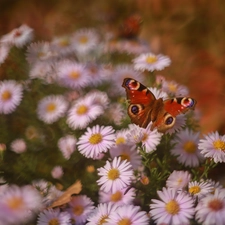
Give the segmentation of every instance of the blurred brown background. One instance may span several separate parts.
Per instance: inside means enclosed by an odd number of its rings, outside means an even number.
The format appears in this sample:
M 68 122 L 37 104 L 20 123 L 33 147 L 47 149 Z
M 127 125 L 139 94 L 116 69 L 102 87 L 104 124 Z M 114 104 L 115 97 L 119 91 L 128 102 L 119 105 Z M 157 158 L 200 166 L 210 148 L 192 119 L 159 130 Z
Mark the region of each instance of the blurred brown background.
M 172 60 L 171 66 L 160 73 L 168 78 L 188 86 L 192 97 L 196 98 L 198 102 L 197 106 L 201 111 L 201 127 L 204 132 L 213 131 L 217 129 L 223 134 L 225 133 L 225 64 L 225 0 L 184 0 L 180 1 L 172 0 L 106 0 L 37 0 L 0 0 L 0 36 L 25 23 L 35 30 L 35 40 L 50 40 L 54 35 L 58 35 L 71 33 L 79 28 L 88 27 L 95 27 L 103 31 L 116 31 L 119 25 L 124 19 L 133 14 L 139 14 L 143 20 L 141 32 L 139 36 L 147 41 L 154 53 L 161 53 L 169 56 Z

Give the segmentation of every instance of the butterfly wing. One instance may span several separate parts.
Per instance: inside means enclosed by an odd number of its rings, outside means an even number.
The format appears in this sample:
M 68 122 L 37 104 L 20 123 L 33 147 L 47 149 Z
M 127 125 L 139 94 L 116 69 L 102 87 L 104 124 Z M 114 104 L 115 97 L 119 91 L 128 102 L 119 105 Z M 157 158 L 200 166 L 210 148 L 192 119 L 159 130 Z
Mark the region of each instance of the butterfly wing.
M 152 118 L 152 113 L 153 104 L 154 106 L 156 100 L 154 95 L 152 94 L 148 88 L 139 82 L 131 78 L 125 78 L 122 85 L 125 89 L 126 90 L 127 98 L 130 104 L 128 107 L 128 114 L 130 117 L 132 122 L 142 127 L 146 128 Z

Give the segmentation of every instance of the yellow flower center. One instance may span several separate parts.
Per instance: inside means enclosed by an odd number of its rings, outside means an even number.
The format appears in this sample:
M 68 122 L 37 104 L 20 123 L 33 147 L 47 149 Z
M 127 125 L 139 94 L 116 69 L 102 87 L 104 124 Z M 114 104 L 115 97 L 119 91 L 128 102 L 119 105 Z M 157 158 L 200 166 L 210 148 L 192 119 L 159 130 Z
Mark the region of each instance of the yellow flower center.
M 82 44 L 86 44 L 88 41 L 88 37 L 86 36 L 81 36 L 79 39 L 79 43 Z
M 172 200 L 171 201 L 167 203 L 165 209 L 166 207 L 166 211 L 170 214 L 174 215 L 178 214 L 178 213 L 180 210 L 179 204 L 176 202 L 178 201 Z
M 70 78 L 75 80 L 79 78 L 80 77 L 80 73 L 77 71 L 71 71 L 69 75 Z
M 56 218 L 51 219 L 48 223 L 48 225 L 60 225 L 59 220 Z
M 219 140 L 214 141 L 213 144 L 214 148 L 217 150 L 225 151 L 225 142 L 219 139 Z
M 125 144 L 126 141 L 124 137 L 119 137 L 116 139 L 116 143 L 117 145 L 121 144 Z
M 131 225 L 132 223 L 129 218 L 124 218 L 120 220 L 120 222 L 119 220 L 117 224 L 120 225 Z
M 93 173 L 95 171 L 95 167 L 93 165 L 89 165 L 88 167 L 87 165 L 86 171 L 89 173 Z
M 188 142 L 184 143 L 183 147 L 185 151 L 186 152 L 190 154 L 194 154 L 196 152 L 197 148 L 196 144 L 192 141 L 186 141 Z
M 83 206 L 79 205 L 75 206 L 73 209 L 73 213 L 78 216 L 82 215 L 82 214 L 84 210 Z
M 180 177 L 177 181 L 177 184 L 180 185 L 183 181 L 182 177 L 181 179 Z
M 64 38 L 65 39 L 61 39 L 59 42 L 59 44 L 62 48 L 63 47 L 69 46 L 70 43 L 68 39 Z
M 174 83 L 168 83 L 168 88 L 170 92 L 175 93 L 177 90 L 177 85 Z
M 7 90 L 3 92 L 1 96 L 1 98 L 3 101 L 7 101 L 11 99 L 12 95 L 10 91 Z
M 156 62 L 158 61 L 156 60 L 158 60 L 156 56 L 149 56 L 146 58 L 146 62 L 149 64 L 152 64 Z
M 40 51 L 40 53 L 39 51 L 37 55 L 39 59 L 47 55 L 46 54 L 46 53 L 42 51 Z
M 189 193 L 192 194 L 196 194 L 200 192 L 201 190 L 202 189 L 198 186 L 194 186 L 190 188 L 189 189 Z
M 130 155 L 129 155 L 126 153 L 121 153 L 120 157 L 121 157 L 122 160 L 125 160 L 130 161 Z
M 144 133 L 142 138 L 142 142 L 145 142 L 148 138 L 148 134 L 146 133 Z
M 111 195 L 111 198 L 110 198 L 112 202 L 117 202 L 121 200 L 122 198 L 122 193 L 119 191 L 118 191 Z
M 54 112 L 56 108 L 56 107 L 55 103 L 49 103 L 46 108 L 46 111 L 49 112 Z
M 102 225 L 107 222 L 108 216 L 107 215 L 103 215 L 99 221 L 98 221 L 97 225 Z
M 22 198 L 20 197 L 15 197 L 13 198 L 12 198 L 8 200 L 7 204 L 9 207 L 10 208 L 13 210 L 17 210 L 21 208 L 23 208 L 24 203 Z
M 89 143 L 90 143 L 94 145 L 95 144 L 99 144 L 102 140 L 102 135 L 99 133 L 95 133 L 97 134 L 93 134 L 89 139 Z
M 224 206 L 222 201 L 218 199 L 214 199 L 208 203 L 208 207 L 213 211 L 217 211 L 221 210 Z
M 86 114 L 89 108 L 85 105 L 81 105 L 77 108 L 76 113 L 80 115 Z
M 112 168 L 114 169 L 111 169 L 108 173 L 108 179 L 111 180 L 117 180 L 115 179 L 119 178 L 120 174 L 118 170 L 119 169 Z
M 143 175 L 140 179 L 140 182 L 144 185 L 148 185 L 149 183 L 149 178 L 147 176 Z

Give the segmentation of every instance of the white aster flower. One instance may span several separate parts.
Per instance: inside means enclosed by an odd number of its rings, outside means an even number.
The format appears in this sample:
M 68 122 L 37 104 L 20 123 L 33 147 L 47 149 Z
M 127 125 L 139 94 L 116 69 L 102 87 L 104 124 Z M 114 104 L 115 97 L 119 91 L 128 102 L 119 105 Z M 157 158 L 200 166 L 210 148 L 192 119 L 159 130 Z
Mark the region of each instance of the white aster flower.
M 106 161 L 106 165 L 105 166 L 98 169 L 98 175 L 101 176 L 99 180 L 97 180 L 98 185 L 101 185 L 100 190 L 107 192 L 111 191 L 114 192 L 119 189 L 121 189 L 129 186 L 131 183 L 133 176 L 133 172 L 131 163 L 123 160 L 122 161 L 120 157 L 118 158 L 114 158 L 112 162 Z
M 51 185 L 50 183 L 43 179 L 40 179 L 32 181 L 32 186 L 36 188 L 42 196 L 42 197 L 46 196 Z
M 85 98 L 89 98 L 91 99 L 93 104 L 99 105 L 103 107 L 104 108 L 108 108 L 109 104 L 110 101 L 108 96 L 106 92 L 98 91 L 100 90 L 93 89 L 93 90 L 88 92 L 85 96 Z
M 194 132 L 188 129 L 186 129 L 179 132 L 172 142 L 175 146 L 172 150 L 171 148 L 171 153 L 176 156 L 178 161 L 186 166 L 192 167 L 196 167 L 199 166 L 200 162 L 202 161 L 203 157 L 198 148 L 199 136 L 199 132 Z
M 38 118 L 48 124 L 51 124 L 55 122 L 60 118 L 63 117 L 67 109 L 68 105 L 67 101 L 66 101 L 62 95 L 50 95 L 46 97 L 45 97 L 38 102 L 37 111 Z
M 16 108 L 20 103 L 22 99 L 23 93 L 22 85 L 13 80 L 6 80 L 4 81 L 0 81 L 0 114 L 8 114 L 14 111 Z
M 126 187 L 126 188 L 114 190 L 116 191 L 110 191 L 106 192 L 101 190 L 99 192 L 99 202 L 104 203 L 112 203 L 115 205 L 119 206 L 132 204 L 134 200 L 136 195 L 135 193 L 135 189 L 133 188 Z
M 98 64 L 98 63 L 91 62 L 86 65 L 86 70 L 90 78 L 89 78 L 92 85 L 95 86 L 100 85 L 103 81 L 103 77 L 105 76 L 104 71 L 104 70 L 103 66 Z
M 109 225 L 118 225 L 122 224 L 137 225 L 149 225 L 149 218 L 146 212 L 145 211 L 141 211 L 141 208 L 138 206 L 129 205 L 126 205 L 118 207 L 109 217 L 108 224 Z
M 155 87 L 152 87 L 148 88 L 153 94 L 154 95 L 156 99 L 162 98 L 164 100 L 168 99 L 168 94 L 160 89 L 159 89 Z
M 97 158 L 100 153 L 108 152 L 106 151 L 113 146 L 115 142 L 115 138 L 114 129 L 110 126 L 102 126 L 96 125 L 92 128 L 88 127 L 87 130 L 84 135 L 82 135 L 79 139 L 77 143 L 78 147 L 78 151 L 86 157 L 89 158 Z
M 60 179 L 63 175 L 64 174 L 63 170 L 61 166 L 56 166 L 52 169 L 51 173 L 52 177 L 56 179 Z
M 124 144 L 128 144 L 127 133 L 128 135 L 129 130 L 127 129 L 123 129 L 121 130 L 117 130 L 115 134 L 115 144 L 117 145 Z
M 132 144 L 137 144 L 141 142 L 144 136 L 144 132 L 143 134 L 144 129 L 140 127 L 135 124 L 129 124 L 128 128 L 127 137 L 128 142 Z
M 134 66 L 135 69 L 138 70 L 145 71 L 143 70 L 152 71 L 156 70 L 158 71 L 163 69 L 171 64 L 171 62 L 170 58 L 161 54 L 157 55 L 156 55 L 152 53 L 144 53 L 140 55 L 133 60 Z
M 83 88 L 89 85 L 90 83 L 90 78 L 84 64 L 79 63 L 77 62 L 65 60 L 65 61 L 60 62 L 57 67 L 57 71 L 58 81 L 59 85 L 73 89 L 78 89 Z
M 50 186 L 48 183 L 48 186 L 46 190 L 47 190 L 47 193 L 44 193 L 43 204 L 47 207 L 49 206 L 60 197 L 63 193 L 63 192 L 59 190 L 53 185 Z
M 33 29 L 28 26 L 24 24 L 18 28 L 14 29 L 9 33 L 5 35 L 3 35 L 0 41 L 1 42 L 5 44 L 14 45 L 19 48 L 24 46 L 26 44 L 32 40 L 33 36 Z
M 207 158 L 211 158 L 213 159 L 215 163 L 221 162 L 225 162 L 225 135 L 219 135 L 219 133 L 217 132 L 213 132 L 206 135 L 205 135 L 203 140 L 202 138 L 199 142 L 198 147 L 203 155 Z
M 220 190 L 224 188 L 223 187 L 221 183 L 213 180 L 212 179 L 209 179 L 205 181 L 208 182 L 212 184 L 213 189 L 211 193 L 214 194 L 216 189 Z
M 1 222 L 3 222 L 3 224 L 19 224 L 23 223 L 24 224 L 30 220 L 34 215 L 37 212 L 41 209 L 42 205 L 41 196 L 36 189 L 35 189 L 31 186 L 26 185 L 28 186 L 19 187 L 15 185 L 11 186 L 9 186 L 9 188 L 1 195 L 0 210 L 0 214 Z
M 179 225 L 183 224 L 187 225 L 190 224 L 190 220 L 193 218 L 194 214 L 194 203 L 192 197 L 187 194 L 184 192 L 178 192 L 174 189 L 169 188 L 169 189 L 165 188 L 164 187 L 162 191 L 157 191 L 158 195 L 161 200 L 153 199 L 152 200 L 153 203 L 149 205 L 151 209 L 150 212 L 151 218 L 158 224 L 165 224 L 170 225 L 179 224 Z
M 186 124 L 186 118 L 184 114 L 179 114 L 181 115 L 176 116 L 176 118 L 174 126 L 165 132 L 166 133 L 172 134 L 180 131 Z
M 77 139 L 72 135 L 67 135 L 63 137 L 58 140 L 58 147 L 62 153 L 65 159 L 70 159 L 72 153 L 75 151 L 76 147 Z
M 110 203 L 100 203 L 90 216 L 88 217 L 86 225 L 100 225 L 107 224 L 108 219 L 112 212 L 113 212 L 117 209 L 117 205 Z
M 3 62 L 4 64 L 5 59 L 6 59 L 10 51 L 10 46 L 9 46 L 6 44 L 2 44 L 0 39 L 0 66 Z
M 207 181 L 200 180 L 202 181 L 195 181 L 189 182 L 188 187 L 188 192 L 195 197 L 199 198 L 198 199 L 198 200 L 203 198 L 204 197 L 208 194 L 213 192 L 214 188 L 211 182 Z
M 60 209 L 58 208 L 54 208 L 56 209 L 47 209 L 42 212 L 38 215 L 38 218 L 37 225 L 48 225 L 52 224 L 65 225 L 71 225 L 70 214 L 67 212 L 60 212 Z
M 203 225 L 224 225 L 225 223 L 225 189 L 220 189 L 222 190 L 216 190 L 214 194 L 209 194 L 205 197 L 201 199 L 196 208 L 196 220 Z
M 166 182 L 166 186 L 169 188 L 173 188 L 178 190 L 186 188 L 188 184 L 189 183 L 191 178 L 191 174 L 187 171 L 178 171 L 174 170 L 170 175 L 167 180 Z
M 123 106 L 119 103 L 113 103 L 111 104 L 110 104 L 105 114 L 107 116 L 107 120 L 113 121 L 112 122 L 116 125 L 121 125 L 122 122 L 126 114 L 126 111 L 125 111 Z
M 71 198 L 71 201 L 67 204 L 69 204 L 69 208 L 67 210 L 70 214 L 72 219 L 75 221 L 76 221 L 76 225 L 81 225 L 85 224 L 88 217 L 90 216 L 94 209 L 94 204 L 90 198 L 89 198 L 85 195 L 80 195 L 76 196 L 72 196 Z
M 111 147 L 109 153 L 110 151 L 110 156 L 113 158 L 118 157 L 120 156 L 122 160 L 126 160 L 132 164 L 133 169 L 137 169 L 142 163 L 141 157 L 137 150 L 136 145 L 125 144 L 121 144 L 116 146 Z
M 27 148 L 26 143 L 24 140 L 25 139 L 15 139 L 11 144 L 10 146 L 12 151 L 14 151 L 16 153 L 20 154 L 26 151 Z

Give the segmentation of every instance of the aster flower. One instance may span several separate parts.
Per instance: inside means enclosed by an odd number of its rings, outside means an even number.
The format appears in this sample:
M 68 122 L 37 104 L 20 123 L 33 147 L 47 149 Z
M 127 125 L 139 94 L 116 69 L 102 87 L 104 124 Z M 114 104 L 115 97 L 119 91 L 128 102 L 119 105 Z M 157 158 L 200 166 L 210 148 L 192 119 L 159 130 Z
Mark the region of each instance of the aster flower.
M 211 182 L 200 180 L 202 181 L 195 181 L 189 182 L 188 187 L 188 192 L 195 197 L 198 197 L 198 199 L 201 199 L 207 195 L 207 194 L 212 193 L 213 189 L 214 190 L 213 186 Z
M 16 153 L 20 154 L 26 151 L 27 148 L 26 143 L 24 140 L 25 139 L 15 139 L 11 144 L 10 146 L 12 151 L 14 151 Z
M 59 85 L 70 88 L 74 89 L 78 89 L 83 88 L 89 85 L 90 83 L 90 78 L 88 73 L 85 67 L 85 65 L 80 63 L 66 60 L 61 62 L 60 62 L 57 67 L 57 71 L 58 81 Z
M 98 185 L 101 185 L 100 190 L 107 192 L 111 191 L 115 192 L 116 190 L 124 188 L 130 185 L 132 180 L 133 176 L 132 166 L 130 162 L 128 162 L 125 160 L 121 160 L 120 156 L 119 158 L 114 158 L 112 162 L 106 161 L 106 165 L 105 166 L 98 169 L 98 174 L 100 178 L 101 179 L 97 180 Z
M 22 91 L 22 85 L 13 80 L 7 80 L 3 81 L 0 81 L 0 114 L 8 114 L 14 111 L 16 108 L 20 103 L 22 99 L 23 94 Z
M 2 44 L 0 39 L 0 66 L 3 62 L 4 64 L 4 62 L 8 55 L 10 50 L 10 46 L 9 46 L 6 44 Z
M 140 55 L 133 60 L 134 66 L 135 69 L 138 70 L 145 71 L 143 70 L 151 71 L 151 72 L 155 70 L 161 70 L 170 65 L 171 61 L 169 57 L 162 55 L 163 54 L 156 55 L 152 53 L 144 53 Z
M 97 90 L 93 89 L 93 90 L 88 92 L 85 96 L 85 98 L 89 98 L 91 99 L 93 104 L 99 105 L 103 107 L 104 108 L 108 108 L 109 104 L 109 100 L 110 101 L 106 92 L 104 92 Z
M 0 41 L 1 42 L 5 44 L 14 45 L 19 48 L 23 47 L 26 44 L 32 40 L 33 36 L 33 29 L 28 26 L 24 24 L 18 28 L 14 29 L 9 33 L 5 35 L 3 35 Z
M 186 122 L 186 118 L 184 114 L 179 114 L 181 115 L 176 116 L 175 125 L 164 133 L 173 134 L 180 131 L 184 126 L 185 128 Z
M 75 151 L 76 147 L 77 139 L 72 135 L 67 135 L 63 137 L 58 140 L 58 147 L 62 153 L 65 159 L 70 159 L 72 153 Z
M 91 62 L 87 64 L 86 65 L 86 70 L 88 74 L 91 84 L 94 86 L 100 85 L 103 81 L 103 78 L 105 74 L 104 75 L 104 70 L 103 66 L 97 63 Z
M 127 135 L 127 134 L 129 130 L 127 129 L 123 129 L 121 130 L 117 130 L 115 134 L 115 144 L 117 145 L 124 144 L 128 144 Z
M 215 190 L 215 193 L 213 194 L 209 194 L 205 197 L 201 199 L 196 208 L 196 220 L 203 225 L 221 225 L 225 224 L 225 189 L 221 189 L 223 190 Z
M 168 99 L 168 94 L 160 89 L 153 87 L 155 88 L 149 87 L 151 88 L 148 88 L 153 94 L 154 95 L 156 99 L 162 98 L 164 100 Z
M 170 175 L 167 180 L 166 182 L 166 186 L 170 188 L 173 188 L 178 190 L 186 188 L 188 184 L 189 183 L 191 178 L 191 174 L 187 171 L 178 171 L 174 170 Z
M 171 153 L 176 156 L 178 161 L 186 166 L 193 167 L 199 166 L 199 165 L 203 158 L 199 150 L 198 149 L 199 136 L 199 132 L 196 132 L 196 133 L 188 129 L 186 129 L 184 130 L 179 132 L 172 142 L 174 144 L 176 144 L 174 148 L 172 150 L 171 148 Z
M 63 192 L 59 190 L 53 185 L 51 185 L 51 186 L 47 188 L 47 193 L 44 194 L 43 203 L 46 207 L 50 206 L 51 204 L 63 194 Z
M 77 143 L 78 147 L 78 151 L 86 157 L 89 158 L 95 158 L 101 153 L 107 152 L 108 149 L 113 146 L 115 142 L 114 143 L 115 138 L 114 129 L 110 126 L 105 126 L 107 127 L 97 125 L 91 128 L 89 127 L 88 126 L 87 130 L 84 135 L 82 135 L 79 139 Z
M 205 135 L 203 140 L 202 138 L 199 142 L 198 147 L 203 155 L 207 158 L 211 158 L 213 159 L 215 163 L 221 162 L 225 162 L 225 151 L 224 153 L 225 147 L 225 135 L 221 136 L 218 132 L 213 132 L 206 135 Z
M 127 205 L 132 204 L 132 203 L 134 200 L 136 195 L 135 194 L 135 189 L 133 188 L 129 188 L 125 187 L 127 188 L 119 189 L 115 190 L 114 192 L 112 191 L 107 192 L 100 190 L 99 193 L 99 202 L 104 203 L 112 203 L 117 206 Z
M 31 186 L 27 186 L 19 187 L 15 185 L 11 186 L 9 186 L 9 188 L 1 195 L 0 210 L 0 214 L 1 222 L 4 224 L 18 224 L 27 222 L 33 217 L 35 213 L 39 211 L 42 206 L 41 201 L 41 197 L 37 190 L 36 190 Z
M 100 225 L 107 224 L 108 219 L 111 214 L 112 213 L 117 209 L 117 205 L 110 203 L 100 203 L 91 214 L 88 218 L 87 221 L 86 225 Z
M 141 211 L 141 208 L 138 206 L 129 205 L 126 205 L 118 207 L 109 217 L 108 224 L 109 225 L 118 225 L 122 224 L 139 225 L 148 225 L 149 223 L 149 217 L 148 217 L 146 212 L 145 211 Z
M 39 101 L 37 109 L 37 112 L 38 118 L 48 124 L 51 124 L 55 122 L 60 118 L 63 117 L 67 109 L 68 105 L 68 104 L 62 95 L 50 95 L 46 97 L 45 97 Z
M 110 156 L 113 158 L 118 157 L 120 156 L 122 160 L 126 160 L 132 164 L 133 169 L 136 169 L 142 164 L 141 157 L 137 150 L 135 145 L 123 144 L 122 144 L 115 146 L 111 147 L 109 153 L 110 151 Z
M 103 107 L 97 104 L 95 104 L 95 100 L 96 100 L 94 96 L 89 96 L 80 99 L 76 101 L 76 103 L 70 108 L 68 112 L 67 123 L 72 129 L 76 129 L 78 128 L 82 129 L 87 127 L 88 124 L 94 120 L 104 112 L 103 109 Z
M 52 177 L 56 179 L 60 179 L 63 175 L 64 174 L 63 170 L 61 166 L 56 166 L 52 169 L 51 173 Z
M 67 212 L 60 212 L 59 208 L 55 208 L 57 209 L 47 209 L 42 212 L 38 215 L 38 218 L 37 225 L 48 225 L 53 224 L 66 225 L 70 225 L 71 223 L 70 218 L 70 214 Z
M 165 224 L 169 225 L 178 224 L 190 224 L 190 219 L 192 219 L 194 214 L 194 203 L 192 197 L 187 194 L 184 192 L 178 192 L 174 189 L 168 188 L 170 189 L 163 188 L 163 190 L 161 191 L 157 191 L 159 197 L 162 200 L 152 199 L 152 202 L 154 203 L 150 204 L 151 211 L 150 209 L 150 214 L 153 220 L 158 224 Z
M 90 198 L 89 198 L 85 195 L 79 195 L 77 196 L 73 196 L 72 195 L 71 200 L 68 204 L 69 204 L 69 208 L 66 210 L 70 213 L 72 220 L 73 218 L 76 222 L 76 225 L 83 225 L 92 212 L 94 208 L 94 204 L 91 200 Z

